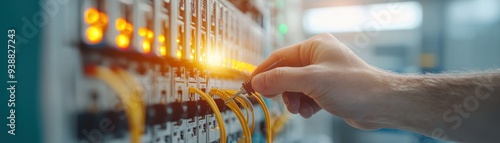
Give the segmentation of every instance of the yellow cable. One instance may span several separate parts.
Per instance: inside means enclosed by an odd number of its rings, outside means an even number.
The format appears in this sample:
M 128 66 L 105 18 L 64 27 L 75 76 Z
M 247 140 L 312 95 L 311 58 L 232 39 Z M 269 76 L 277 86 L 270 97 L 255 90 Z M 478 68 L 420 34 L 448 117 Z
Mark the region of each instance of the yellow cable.
M 244 136 L 247 143 L 251 143 L 252 142 L 251 137 L 251 133 L 249 128 L 248 127 L 248 123 L 245 119 L 239 107 L 233 100 L 230 101 L 226 103 L 229 108 L 234 112 L 238 119 L 240 123 L 243 130 Z M 216 93 L 214 94 L 220 97 L 224 100 L 225 100 L 229 99 L 231 95 L 224 92 L 220 90 L 215 89 L 210 92 L 212 93 Z
M 244 133 L 245 135 L 245 139 L 246 139 L 248 143 L 251 143 L 251 133 L 248 127 L 247 122 L 244 117 L 240 109 L 237 104 L 233 101 L 229 101 L 231 102 L 228 102 L 228 107 L 235 112 L 236 116 L 240 122 Z
M 236 100 L 242 104 L 246 110 L 245 110 L 247 114 L 247 120 L 248 122 L 251 118 L 250 131 L 253 132 L 255 125 L 254 110 L 252 105 L 250 101 L 245 97 L 240 95 L 241 96 L 236 97 Z M 251 116 L 250 118 L 250 114 L 251 112 Z M 250 113 L 248 112 L 249 110 L 250 112 Z M 233 95 L 232 93 L 231 95 Z
M 267 132 L 267 143 L 272 143 L 272 130 L 271 126 L 270 115 L 266 105 L 264 101 L 261 96 L 256 94 L 252 94 L 253 97 L 255 97 L 261 106 L 264 112 L 266 124 Z
M 141 95 L 143 91 L 139 81 L 135 78 L 128 72 L 122 69 L 118 69 L 117 68 L 116 73 L 121 76 L 125 83 L 128 84 L 132 91 L 131 97 L 130 95 L 129 98 L 129 107 L 132 112 L 128 118 L 129 119 L 131 119 L 134 125 L 132 126 L 131 127 L 131 134 L 132 142 L 135 143 L 139 143 L 140 141 L 141 135 L 143 134 L 145 127 L 145 106 L 142 98 Z
M 141 124 L 141 120 L 144 116 L 141 112 L 141 102 L 135 102 L 131 99 L 134 97 L 130 95 L 135 93 L 126 87 L 128 86 L 121 81 L 119 77 L 108 68 L 96 66 L 96 72 L 95 77 L 100 79 L 107 84 L 116 92 L 119 99 L 123 104 L 125 108 L 124 109 L 128 118 L 128 123 L 131 128 L 131 142 L 136 143 L 140 143 L 140 136 L 142 132 L 139 132 L 144 129 L 142 127 L 144 119 Z
M 226 143 L 226 129 L 224 123 L 224 121 L 222 117 L 221 113 L 218 108 L 214 100 L 208 95 L 202 91 L 197 89 L 198 88 L 190 87 L 189 86 L 189 91 L 192 92 L 199 94 L 201 98 L 202 98 L 207 101 L 207 102 L 212 109 L 216 117 L 216 119 L 220 127 L 220 142 L 222 143 Z
M 246 114 L 246 120 L 247 122 L 250 121 L 250 115 L 249 111 L 251 107 L 252 117 L 252 122 L 250 126 L 250 131 L 251 133 L 254 129 L 253 112 L 253 107 L 251 103 L 249 104 L 246 102 L 245 101 L 246 98 L 243 96 L 237 96 L 237 97 L 233 99 L 237 101 L 241 104 L 245 110 Z M 234 95 L 237 91 L 235 90 L 225 90 L 221 91 L 227 93 L 225 94 Z
M 250 128 L 251 132 L 253 132 L 255 127 L 254 109 L 252 103 L 245 97 L 241 95 L 240 95 L 235 98 L 243 107 L 244 105 L 245 110 L 247 114 L 247 121 L 251 120 L 250 119 L 249 113 L 248 110 L 250 110 L 252 117 L 251 116 L 252 123 L 251 121 Z M 233 95 L 237 93 L 237 90 L 225 90 L 223 91 L 229 94 L 229 95 Z

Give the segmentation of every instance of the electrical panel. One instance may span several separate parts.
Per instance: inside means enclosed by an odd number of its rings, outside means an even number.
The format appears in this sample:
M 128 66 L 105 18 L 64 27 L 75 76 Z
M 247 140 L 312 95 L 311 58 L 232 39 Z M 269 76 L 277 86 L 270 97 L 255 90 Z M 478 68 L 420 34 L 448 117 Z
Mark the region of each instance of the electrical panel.
M 247 95 L 230 102 L 226 100 L 232 93 L 240 88 L 242 82 L 250 78 L 250 74 L 263 59 L 269 36 L 265 24 L 267 12 L 261 1 L 249 1 L 235 5 L 235 1 L 217 0 L 80 0 L 71 2 L 63 11 L 68 12 L 67 16 L 59 19 L 59 25 L 71 32 L 67 38 L 58 39 L 59 45 L 70 50 L 61 50 L 49 45 L 47 57 L 65 55 L 67 62 L 71 62 L 71 70 L 53 71 L 62 73 L 61 84 L 70 87 L 64 96 L 61 92 L 54 95 L 52 89 L 59 89 L 53 85 L 47 85 L 46 98 L 60 98 L 63 103 L 51 104 L 44 102 L 48 108 L 60 105 L 59 112 L 52 116 L 44 118 L 50 122 L 55 118 L 68 119 L 53 128 L 44 127 L 44 132 L 58 132 L 62 134 L 46 133 L 45 141 L 64 142 L 161 142 L 171 143 L 214 142 L 271 142 L 270 137 L 276 137 L 277 127 L 282 125 L 287 115 L 281 112 L 283 104 L 260 99 L 258 95 Z M 50 36 L 58 33 L 48 32 Z M 52 83 L 56 78 L 47 80 Z

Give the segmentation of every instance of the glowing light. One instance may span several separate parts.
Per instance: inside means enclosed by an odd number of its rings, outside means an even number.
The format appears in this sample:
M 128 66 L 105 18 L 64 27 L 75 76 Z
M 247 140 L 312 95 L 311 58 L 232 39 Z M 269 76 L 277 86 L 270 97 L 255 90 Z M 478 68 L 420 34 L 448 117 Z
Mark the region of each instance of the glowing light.
M 159 35 L 158 38 L 159 42 L 164 42 L 165 40 L 165 36 L 163 35 Z
M 286 34 L 288 31 L 288 26 L 285 24 L 280 24 L 278 28 L 278 29 L 281 34 Z
M 140 28 L 138 31 L 139 35 L 142 36 L 146 36 L 147 32 L 147 29 L 145 28 Z
M 227 59 L 225 58 L 223 58 L 222 63 L 222 67 L 226 67 Z
M 335 7 L 323 8 L 316 8 L 308 10 L 304 13 L 303 25 L 306 32 L 311 33 L 336 32 L 334 33 L 347 32 L 372 31 L 403 30 L 406 30 L 418 28 L 422 22 L 422 5 L 416 1 L 411 1 L 409 2 L 384 3 L 365 5 Z M 397 10 L 393 9 L 397 6 Z
M 108 22 L 108 16 L 107 15 L 103 13 L 99 13 L 99 22 L 101 23 L 98 23 L 103 25 L 103 26 L 107 24 Z
M 177 53 L 176 54 L 179 59 L 181 59 L 183 55 L 181 50 L 177 50 Z
M 231 69 L 235 69 L 236 67 L 235 60 L 231 59 L 230 62 L 230 67 Z
M 85 21 L 88 24 L 92 24 L 98 21 L 99 17 L 99 11 L 98 13 L 97 9 L 93 8 L 90 8 L 86 10 L 85 13 L 85 17 L 84 15 Z
M 194 49 L 191 49 L 190 60 L 194 60 L 195 58 L 195 56 L 196 54 Z
M 176 40 L 177 43 L 180 43 L 180 39 L 178 37 Z
M 127 25 L 127 22 L 122 18 L 118 18 L 115 23 L 115 26 L 117 30 L 121 31 L 125 29 Z
M 166 46 L 162 46 L 164 45 L 160 46 L 160 53 L 162 56 L 166 56 L 167 52 Z
M 149 41 L 145 40 L 144 40 L 142 44 L 144 52 L 147 53 L 149 53 L 151 49 L 151 45 Z
M 129 23 L 127 23 L 126 26 L 125 30 L 129 31 L 133 31 L 133 26 Z
M 152 31 L 150 30 L 148 30 L 146 35 L 148 39 L 149 37 L 149 39 L 153 38 L 154 35 Z
M 116 37 L 115 41 L 118 47 L 122 49 L 123 49 L 127 48 L 129 44 L 129 40 L 128 36 L 121 34 L 120 34 Z
M 221 56 L 221 55 L 216 52 L 211 52 L 213 53 L 208 54 L 207 62 L 209 65 L 216 66 L 220 65 L 222 61 Z
M 90 43 L 94 44 L 98 43 L 102 40 L 103 34 L 101 28 L 100 28 L 96 26 L 92 26 L 88 28 L 87 27 L 86 34 L 87 38 Z

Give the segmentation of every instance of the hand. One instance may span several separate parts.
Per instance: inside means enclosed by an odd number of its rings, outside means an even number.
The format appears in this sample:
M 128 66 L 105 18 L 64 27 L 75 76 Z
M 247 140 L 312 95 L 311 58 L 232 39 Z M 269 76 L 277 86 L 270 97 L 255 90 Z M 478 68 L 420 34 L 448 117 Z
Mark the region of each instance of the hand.
M 383 89 L 385 85 L 383 78 L 391 74 L 375 68 L 366 63 L 356 55 L 347 47 L 330 34 L 320 34 L 303 42 L 277 50 L 258 67 L 253 74 L 252 86 L 258 92 L 270 98 L 282 93 L 282 97 L 289 111 L 294 114 L 300 113 L 301 116 L 308 118 L 320 110 L 324 109 L 329 112 L 343 118 L 352 126 L 363 129 L 375 129 L 380 127 L 375 121 L 377 117 L 371 111 L 376 107 L 376 103 L 379 99 L 379 89 Z M 260 73 L 264 69 L 284 57 L 284 61 L 280 62 L 279 67 Z

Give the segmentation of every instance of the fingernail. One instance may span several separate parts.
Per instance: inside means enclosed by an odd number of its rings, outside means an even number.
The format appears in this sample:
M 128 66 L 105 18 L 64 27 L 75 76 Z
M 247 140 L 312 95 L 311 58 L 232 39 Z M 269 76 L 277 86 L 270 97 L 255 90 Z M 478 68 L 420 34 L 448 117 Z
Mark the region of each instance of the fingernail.
M 309 110 L 305 108 L 301 108 L 300 110 L 299 108 L 301 116 L 303 116 L 305 118 L 310 118 L 312 116 Z

